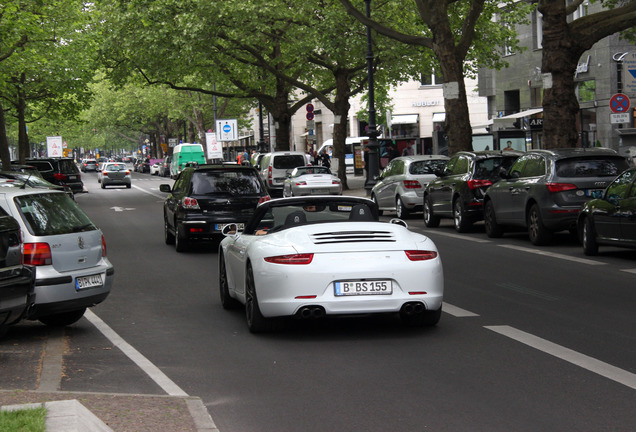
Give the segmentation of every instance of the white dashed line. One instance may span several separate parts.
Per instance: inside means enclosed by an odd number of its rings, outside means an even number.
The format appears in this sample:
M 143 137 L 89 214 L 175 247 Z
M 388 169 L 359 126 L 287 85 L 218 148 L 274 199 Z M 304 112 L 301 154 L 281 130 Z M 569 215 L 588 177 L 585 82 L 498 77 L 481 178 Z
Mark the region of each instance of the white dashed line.
M 443 305 L 442 310 L 447 313 L 448 313 L 453 316 L 458 317 L 473 317 L 480 316 L 477 314 L 469 311 L 452 305 L 445 302 L 443 302 Z
M 636 374 L 629 372 L 593 358 L 556 344 L 528 333 L 521 331 L 509 326 L 486 326 L 485 328 L 505 336 L 541 351 L 578 366 L 631 388 L 636 390 Z
M 593 260 L 582 258 L 574 257 L 562 254 L 552 252 L 548 252 L 543 250 L 523 247 L 519 246 L 511 245 L 498 245 L 498 246 L 519 251 L 531 253 L 566 260 L 588 265 L 605 265 L 605 263 Z

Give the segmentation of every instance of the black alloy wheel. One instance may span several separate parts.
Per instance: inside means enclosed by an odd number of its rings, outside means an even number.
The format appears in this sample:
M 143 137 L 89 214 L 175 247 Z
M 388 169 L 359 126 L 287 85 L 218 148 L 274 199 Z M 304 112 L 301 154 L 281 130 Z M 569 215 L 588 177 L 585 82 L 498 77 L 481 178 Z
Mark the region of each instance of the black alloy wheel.
M 590 256 L 596 256 L 598 253 L 599 246 L 596 240 L 596 235 L 593 223 L 590 217 L 585 217 L 582 229 L 581 242 L 583 247 L 583 251 L 585 255 Z
M 440 223 L 440 217 L 433 214 L 433 206 L 430 197 L 426 196 L 424 200 L 424 205 L 423 216 L 426 227 L 433 228 L 438 227 Z

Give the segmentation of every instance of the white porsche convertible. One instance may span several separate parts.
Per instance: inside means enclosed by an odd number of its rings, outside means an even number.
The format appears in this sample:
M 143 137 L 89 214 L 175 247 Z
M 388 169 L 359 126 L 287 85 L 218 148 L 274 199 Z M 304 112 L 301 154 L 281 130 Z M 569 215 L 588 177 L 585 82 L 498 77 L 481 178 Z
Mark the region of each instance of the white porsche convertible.
M 283 316 L 311 319 L 334 315 L 397 313 L 406 324 L 415 326 L 434 325 L 440 320 L 444 286 L 442 263 L 435 244 L 426 236 L 409 231 L 403 221 L 379 222 L 377 206 L 369 199 L 347 196 L 312 196 L 271 200 L 258 206 L 253 217 L 241 233 L 233 223 L 223 229 L 225 236 L 219 247 L 219 286 L 222 305 L 226 310 L 245 305 L 247 323 L 251 332 L 272 331 Z

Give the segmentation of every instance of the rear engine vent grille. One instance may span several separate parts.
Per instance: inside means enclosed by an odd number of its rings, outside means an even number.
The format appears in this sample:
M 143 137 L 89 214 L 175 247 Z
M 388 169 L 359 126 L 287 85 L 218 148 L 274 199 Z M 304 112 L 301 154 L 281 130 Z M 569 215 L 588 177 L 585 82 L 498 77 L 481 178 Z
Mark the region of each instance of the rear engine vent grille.
M 312 235 L 311 238 L 314 244 L 344 243 L 361 242 L 396 242 L 393 233 L 386 231 L 339 231 L 337 232 L 331 232 L 317 233 Z

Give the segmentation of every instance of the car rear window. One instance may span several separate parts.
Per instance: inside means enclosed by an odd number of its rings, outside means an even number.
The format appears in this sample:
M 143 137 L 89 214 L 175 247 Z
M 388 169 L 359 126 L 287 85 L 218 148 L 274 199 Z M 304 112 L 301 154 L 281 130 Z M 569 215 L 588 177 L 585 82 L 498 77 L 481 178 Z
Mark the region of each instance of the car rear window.
M 63 173 L 78 173 L 79 171 L 74 161 L 69 159 L 61 159 L 59 162 L 60 172 Z
M 443 170 L 445 166 L 447 161 L 443 160 L 425 160 L 411 163 L 409 169 L 409 173 L 414 175 L 431 174 L 435 174 L 435 170 Z
M 51 171 L 54 169 L 53 168 L 50 162 L 46 161 L 39 161 L 35 160 L 33 161 L 29 161 L 29 165 L 33 166 L 40 171 Z
M 629 167 L 625 159 L 621 157 L 597 157 L 595 158 L 576 158 L 556 160 L 556 176 L 573 178 L 580 177 L 615 177 Z
M 297 167 L 306 165 L 306 158 L 302 155 L 279 155 L 274 157 L 273 166 L 276 169 L 292 169 Z
M 253 195 L 262 193 L 262 187 L 257 175 L 254 171 L 246 170 L 225 170 L 221 171 L 205 171 L 195 172 L 192 177 L 192 193 L 196 195 L 224 194 L 225 195 Z
M 38 236 L 56 235 L 80 232 L 91 231 L 97 229 L 88 217 L 70 197 L 65 193 L 47 193 L 45 194 L 32 194 L 14 197 L 14 200 L 19 211 L 29 230 L 33 235 Z
M 500 169 L 502 167 L 507 171 L 518 157 L 490 157 L 492 158 L 477 159 L 476 164 L 474 179 L 491 179 L 497 177 Z

